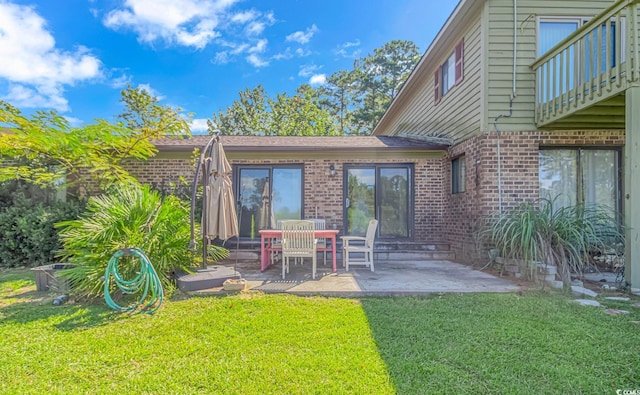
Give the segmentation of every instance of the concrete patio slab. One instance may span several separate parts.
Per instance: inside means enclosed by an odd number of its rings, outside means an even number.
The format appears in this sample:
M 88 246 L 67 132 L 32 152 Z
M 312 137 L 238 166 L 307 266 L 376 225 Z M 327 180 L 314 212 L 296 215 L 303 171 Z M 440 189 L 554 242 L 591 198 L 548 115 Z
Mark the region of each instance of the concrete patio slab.
M 260 273 L 258 262 L 239 262 L 235 268 L 248 283 L 248 289 L 270 293 L 287 293 L 301 295 L 318 295 L 344 297 L 421 295 L 436 293 L 497 292 L 515 292 L 521 289 L 507 278 L 501 278 L 472 268 L 468 266 L 448 261 L 400 261 L 376 263 L 375 273 L 364 267 L 354 267 L 348 272 L 340 266 L 336 274 L 332 272 L 330 265 L 324 266 L 320 263 L 317 270 L 316 280 L 311 278 L 311 265 L 308 261 L 303 265 L 291 265 L 290 272 L 283 281 L 281 274 L 281 267 L 279 262 Z M 216 287 L 193 292 L 197 294 L 226 294 L 222 287 Z

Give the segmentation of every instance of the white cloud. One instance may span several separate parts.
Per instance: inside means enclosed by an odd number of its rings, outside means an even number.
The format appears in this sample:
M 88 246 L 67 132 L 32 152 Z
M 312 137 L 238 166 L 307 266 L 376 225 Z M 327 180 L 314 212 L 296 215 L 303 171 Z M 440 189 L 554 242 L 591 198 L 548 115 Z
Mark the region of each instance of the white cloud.
M 309 80 L 309 84 L 313 86 L 318 85 L 322 85 L 326 83 L 326 75 L 324 74 L 314 74 Z
M 268 40 L 264 39 L 261 39 L 252 47 L 248 49 L 248 52 L 253 54 L 254 53 L 261 53 L 265 51 L 267 46 Z
M 143 90 L 144 90 L 150 95 L 156 97 L 159 101 L 164 99 L 166 97 L 162 95 L 157 91 L 150 86 L 150 84 L 139 84 L 137 88 Z
M 266 51 L 268 42 L 262 36 L 267 28 L 276 22 L 273 12 L 262 12 L 254 9 L 244 10 L 230 10 L 233 5 L 241 0 L 120 0 L 121 5 L 107 13 L 103 19 L 104 25 L 114 30 L 133 31 L 140 42 L 150 44 L 161 42 L 169 46 L 183 46 L 202 49 L 212 42 L 227 49 L 217 52 L 211 62 L 215 64 L 227 64 L 243 57 L 255 67 L 263 67 L 269 64 L 264 56 L 258 56 Z
M 263 14 L 263 17 L 265 21 L 266 21 L 268 25 L 273 25 L 276 21 L 275 17 L 273 12 L 270 12 Z
M 251 45 L 247 43 L 238 44 L 226 41 L 222 41 L 222 45 L 231 48 L 230 50 L 217 52 L 211 62 L 215 64 L 226 64 L 235 61 L 236 56 L 243 54 L 248 54 L 245 58 L 246 61 L 255 67 L 265 67 L 270 63 L 259 55 L 265 52 L 269 41 L 265 39 L 260 39 L 255 41 Z
M 64 98 L 62 88 L 47 86 L 30 87 L 20 84 L 10 84 L 8 93 L 0 99 L 10 102 L 13 105 L 20 108 L 51 108 L 62 112 L 69 111 L 68 101 Z
M 45 20 L 30 7 L 0 1 L 0 60 L 0 79 L 5 79 L 8 83 L 8 93 L 1 98 L 19 107 L 35 108 L 40 107 L 50 108 L 63 112 L 69 110 L 68 101 L 63 97 L 64 86 L 101 77 L 101 62 L 84 47 L 77 47 L 74 52 L 65 51 L 55 47 L 55 40 L 47 29 Z
M 213 39 L 221 33 L 216 31 L 222 18 L 236 17 L 240 20 L 251 17 L 251 15 L 236 14 L 231 16 L 225 14 L 229 8 L 237 0 L 125 0 L 123 6 L 109 12 L 103 20 L 104 25 L 113 29 L 130 29 L 136 33 L 139 41 L 146 43 L 152 43 L 156 41 L 163 41 L 170 45 L 174 44 L 202 49 Z
M 246 43 L 245 43 L 234 46 L 230 53 L 236 55 L 245 52 L 248 48 L 249 50 L 250 45 Z
M 294 55 L 291 52 L 291 50 L 288 46 L 285 51 L 274 55 L 273 54 L 272 59 L 277 60 L 285 60 L 293 58 Z
M 299 76 L 306 77 L 313 75 L 314 73 L 322 68 L 322 66 L 319 66 L 311 64 L 312 65 L 302 65 L 298 74 Z
M 212 62 L 215 64 L 222 64 L 220 65 L 226 64 L 230 62 L 229 54 L 226 50 L 221 52 L 217 52 Z
M 190 128 L 192 133 L 197 134 L 204 134 L 208 131 L 207 119 L 194 119 L 191 121 Z
M 348 58 L 355 58 L 359 56 L 362 51 L 358 48 L 354 48 L 360 46 L 360 40 L 356 40 L 352 42 L 347 42 L 340 45 L 335 49 L 334 53 L 343 57 Z M 352 47 L 354 49 L 348 49 Z
M 123 74 L 119 77 L 115 77 L 117 78 L 112 79 L 110 84 L 112 88 L 118 89 L 123 88 L 132 83 L 132 79 L 131 75 Z
M 231 16 L 230 20 L 235 23 L 244 24 L 251 21 L 255 19 L 259 16 L 258 12 L 254 10 L 250 10 L 243 12 L 237 13 Z
M 246 57 L 246 59 L 249 63 L 255 67 L 259 67 L 257 68 L 268 66 L 269 62 L 263 59 L 259 56 L 254 53 L 252 53 Z
M 308 43 L 316 32 L 318 32 L 318 29 L 315 24 L 310 27 L 305 30 L 307 31 L 297 31 L 288 35 L 285 39 L 286 41 L 295 42 L 302 44 Z
M 305 57 L 311 55 L 312 52 L 310 50 L 306 50 L 302 48 L 297 48 L 295 52 L 297 56 L 301 57 Z
M 246 29 L 245 30 L 248 35 L 260 35 L 264 30 L 266 26 L 263 22 L 258 22 L 254 21 L 247 25 Z
M 64 116 L 64 117 L 69 123 L 71 127 L 78 127 L 83 125 L 84 123 L 84 121 L 78 118 L 73 117 L 69 116 Z

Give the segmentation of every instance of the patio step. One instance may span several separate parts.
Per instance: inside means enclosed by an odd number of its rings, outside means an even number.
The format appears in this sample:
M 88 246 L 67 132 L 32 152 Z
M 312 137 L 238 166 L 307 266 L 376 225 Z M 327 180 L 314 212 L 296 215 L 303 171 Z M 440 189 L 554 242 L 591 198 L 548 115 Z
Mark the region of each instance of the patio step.
M 380 241 L 375 243 L 374 254 L 374 259 L 385 262 L 396 261 L 419 260 L 433 261 L 434 260 L 455 260 L 455 252 L 451 251 L 449 243 L 439 241 L 421 242 L 385 241 Z
M 374 260 L 383 262 L 412 261 L 418 260 L 427 261 L 435 261 L 444 260 L 455 261 L 455 252 L 451 251 L 380 251 L 374 250 Z
M 375 243 L 374 254 L 374 259 L 381 262 L 394 261 L 419 260 L 433 261 L 438 260 L 455 260 L 455 252 L 451 251 L 448 243 L 440 242 L 419 243 L 411 242 L 392 242 L 383 241 Z M 234 262 L 237 258 L 238 262 L 258 261 L 260 256 L 260 250 L 256 247 L 243 249 L 241 245 L 241 249 L 236 252 L 235 248 L 230 248 L 230 257 L 224 262 Z M 338 243 L 337 254 L 337 260 L 342 261 L 342 251 L 340 243 Z

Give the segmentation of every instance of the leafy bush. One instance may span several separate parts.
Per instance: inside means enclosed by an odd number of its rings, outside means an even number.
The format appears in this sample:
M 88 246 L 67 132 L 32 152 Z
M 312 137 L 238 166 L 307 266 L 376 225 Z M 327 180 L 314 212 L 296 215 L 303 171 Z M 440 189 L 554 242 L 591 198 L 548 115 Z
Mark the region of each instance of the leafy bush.
M 591 253 L 607 251 L 617 244 L 623 243 L 624 237 L 620 226 L 616 221 L 615 213 L 606 207 L 577 205 L 557 208 L 553 206 L 555 201 L 544 199 L 537 205 L 527 202 L 514 209 L 495 214 L 489 221 L 488 236 L 503 258 L 524 260 L 529 266 L 530 277 L 535 279 L 537 263 L 540 262 L 556 266 L 565 285 L 570 283 L 572 273 L 581 273 Z
M 48 204 L 26 197 L 22 190 L 11 194 L 3 194 L 2 203 L 4 207 L 0 207 L 0 267 L 6 267 L 27 266 L 31 267 L 49 264 L 56 261 L 56 255 L 62 246 L 55 228 L 55 223 L 76 218 L 83 209 L 83 204 L 77 201 L 59 202 Z
M 75 268 L 65 271 L 64 275 L 69 277 L 76 291 L 88 296 L 103 296 L 104 274 L 108 261 L 117 250 L 130 247 L 138 247 L 147 255 L 161 279 L 166 290 L 170 291 L 173 287 L 171 281 L 172 273 L 177 269 L 188 271 L 194 262 L 194 255 L 188 248 L 190 240 L 190 226 L 189 207 L 187 203 L 174 196 L 162 197 L 160 193 L 148 187 L 135 184 L 118 185 L 109 193 L 89 199 L 86 212 L 77 219 L 59 224 L 61 237 L 64 247 L 62 254 L 68 263 L 76 264 Z M 133 258 L 121 258 L 118 267 L 123 278 L 132 278 L 140 266 L 140 262 Z

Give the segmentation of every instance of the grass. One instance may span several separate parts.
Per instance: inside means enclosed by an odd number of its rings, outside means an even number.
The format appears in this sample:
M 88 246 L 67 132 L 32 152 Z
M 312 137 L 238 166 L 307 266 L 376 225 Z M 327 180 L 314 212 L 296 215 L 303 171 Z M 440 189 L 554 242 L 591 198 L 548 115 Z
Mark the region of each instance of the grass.
M 581 307 L 562 296 L 535 293 L 519 296 L 515 294 L 481 294 L 445 295 L 420 298 L 378 298 L 346 299 L 250 293 L 218 297 L 198 297 L 168 300 L 154 316 L 114 314 L 101 304 L 69 303 L 59 307 L 51 304 L 52 295 L 35 293 L 30 271 L 0 271 L 0 393 L 171 393 L 318 394 L 527 393 L 615 393 L 616 389 L 640 388 L 640 324 L 640 309 L 614 301 L 616 307 L 633 311 L 630 315 L 606 316 L 603 308 Z

